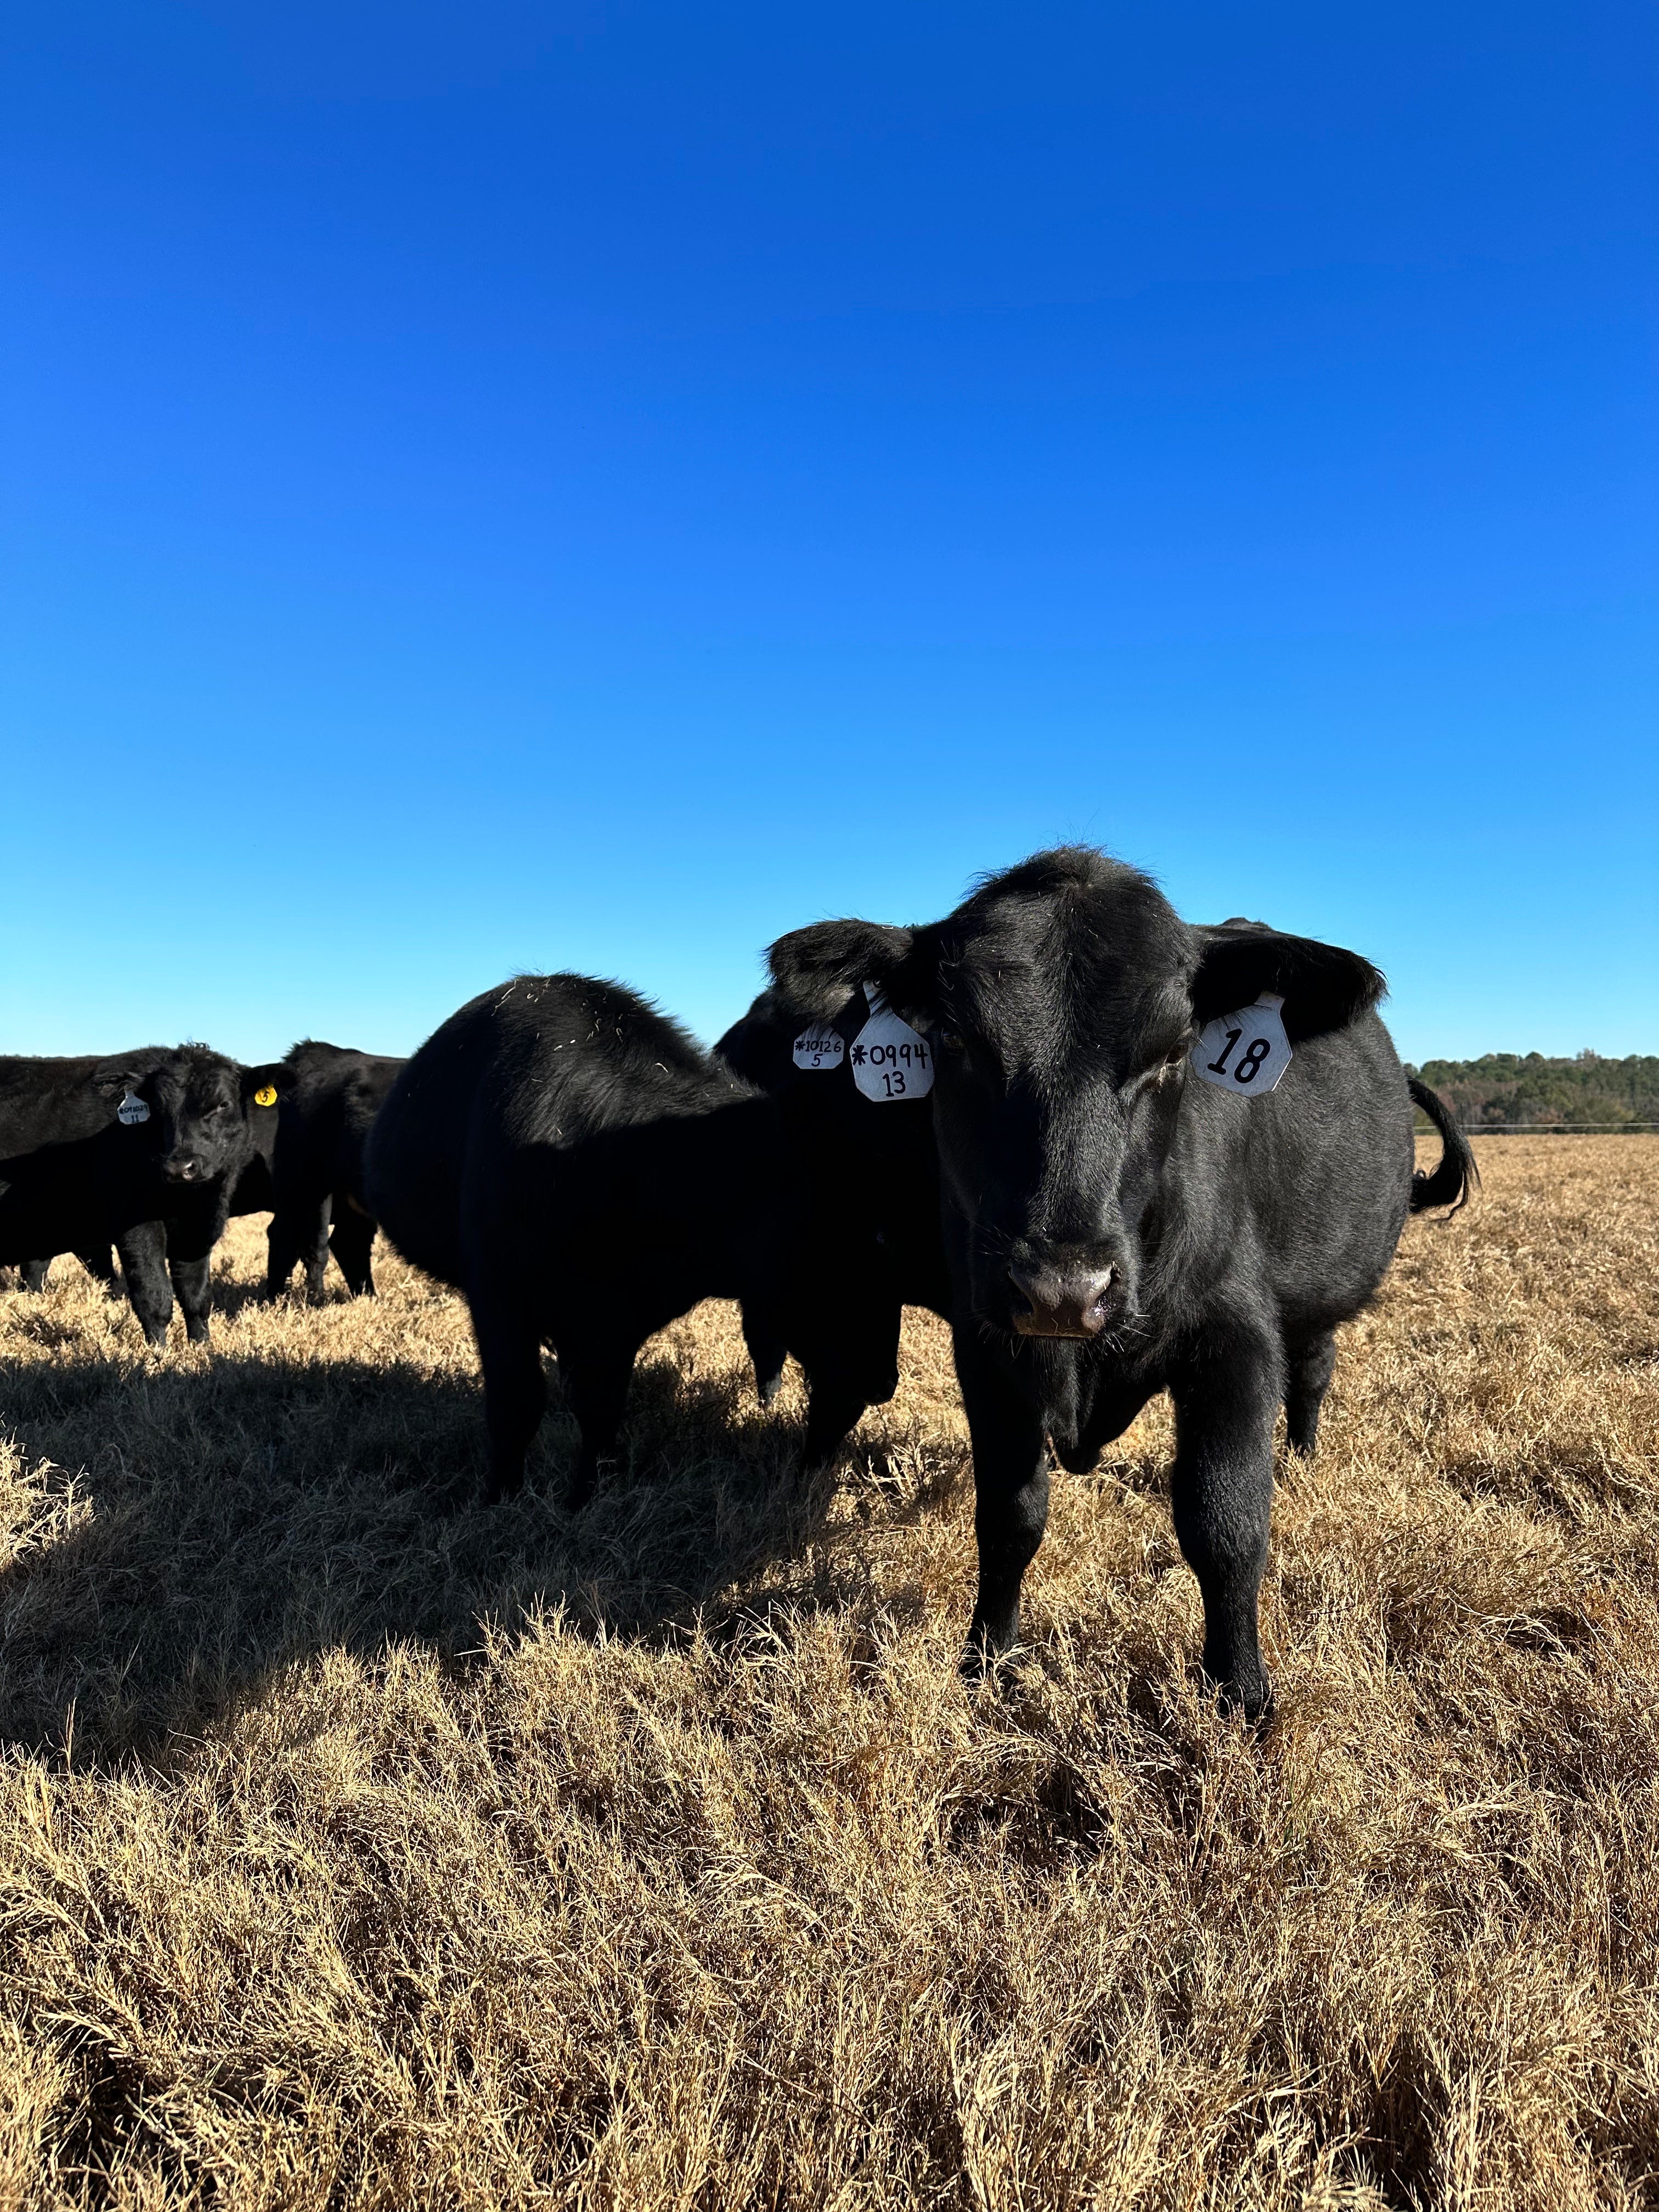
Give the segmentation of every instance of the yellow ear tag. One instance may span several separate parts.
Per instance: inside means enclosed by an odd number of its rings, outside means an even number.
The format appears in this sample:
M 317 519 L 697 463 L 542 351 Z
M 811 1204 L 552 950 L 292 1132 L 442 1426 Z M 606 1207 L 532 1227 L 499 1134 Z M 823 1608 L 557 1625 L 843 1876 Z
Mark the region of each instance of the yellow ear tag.
M 270 1107 L 276 1103 L 277 1095 L 275 1086 L 266 1083 L 257 1089 L 254 1097 L 255 1103 L 262 1107 Z

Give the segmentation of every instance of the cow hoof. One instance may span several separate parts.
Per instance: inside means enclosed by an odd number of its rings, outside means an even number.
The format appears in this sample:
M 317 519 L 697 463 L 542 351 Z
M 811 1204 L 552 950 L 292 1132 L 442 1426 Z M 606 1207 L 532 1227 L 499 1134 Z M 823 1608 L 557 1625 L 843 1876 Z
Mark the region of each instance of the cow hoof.
M 783 1382 L 783 1372 L 781 1369 L 769 1376 L 756 1378 L 758 1401 L 763 1408 L 770 1407 L 780 1395 Z
M 957 1668 L 963 1681 L 971 1688 L 986 1684 L 999 1687 L 1016 1682 L 1023 1670 L 1024 1655 L 1017 1640 L 994 1644 L 981 1632 L 971 1631 Z
M 1243 1685 L 1223 1680 L 1217 1685 L 1217 1701 L 1224 1716 L 1239 1718 L 1253 1729 L 1264 1729 L 1272 1723 L 1275 1710 L 1275 1700 L 1270 1682 L 1264 1673 L 1254 1684 Z

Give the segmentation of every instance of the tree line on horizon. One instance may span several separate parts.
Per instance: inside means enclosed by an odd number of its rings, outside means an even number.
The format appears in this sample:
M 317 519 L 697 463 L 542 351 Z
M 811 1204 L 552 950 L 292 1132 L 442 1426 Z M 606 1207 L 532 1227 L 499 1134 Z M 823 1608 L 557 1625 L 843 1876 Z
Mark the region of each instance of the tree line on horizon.
M 1497 1053 L 1467 1060 L 1437 1059 L 1407 1069 L 1448 1100 L 1464 1129 L 1516 1128 L 1542 1124 L 1628 1127 L 1659 1123 L 1659 1056 L 1638 1054 L 1613 1060 L 1587 1049 L 1571 1058 Z M 1428 1129 L 1427 1118 L 1419 1113 L 1419 1127 Z

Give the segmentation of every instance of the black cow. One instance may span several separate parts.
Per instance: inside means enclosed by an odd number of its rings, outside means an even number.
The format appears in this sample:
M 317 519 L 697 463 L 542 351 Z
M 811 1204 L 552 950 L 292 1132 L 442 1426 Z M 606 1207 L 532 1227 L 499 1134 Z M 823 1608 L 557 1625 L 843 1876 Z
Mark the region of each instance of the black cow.
M 267 1292 L 273 1297 L 285 1289 L 296 1261 L 304 1261 L 307 1297 L 313 1304 L 321 1301 L 328 1259 L 331 1252 L 353 1295 L 374 1295 L 371 1260 L 376 1223 L 366 1206 L 362 1184 L 363 1151 L 374 1119 L 406 1062 L 307 1039 L 295 1044 L 284 1058 L 295 1081 L 281 1099 L 268 1197 L 244 1207 L 242 1199 L 255 1196 L 250 1178 L 238 1191 L 234 1211 L 273 1209 L 268 1236 Z
M 950 1286 L 939 1224 L 937 1163 L 927 1095 L 873 1101 L 855 1085 L 854 1055 L 872 1009 L 863 992 L 855 991 L 829 1024 L 842 1048 L 794 1054 L 796 1041 L 817 1026 L 811 1012 L 774 990 L 763 994 L 715 1045 L 716 1055 L 775 1097 L 799 1196 L 776 1307 L 745 1313 L 745 1330 L 763 1404 L 776 1395 L 787 1350 L 795 1348 L 813 1380 L 804 1462 L 812 1467 L 830 1457 L 869 1405 L 890 1399 L 897 1387 L 897 1354 L 902 1307 L 917 1304 L 949 1317 Z
M 1370 1298 L 1388 1267 L 1408 1210 L 1462 1199 L 1474 1179 L 1474 1158 L 1434 1094 L 1408 1085 L 1375 1008 L 1383 978 L 1358 955 L 1247 923 L 1188 927 L 1147 878 L 1088 848 L 1044 854 L 987 881 L 944 921 L 909 929 L 842 921 L 792 933 L 772 948 L 773 975 L 788 1001 L 825 1013 L 870 979 L 932 1034 L 939 1053 L 933 1107 L 957 1364 L 974 1444 L 980 1572 L 969 1655 L 983 1664 L 1017 1644 L 1021 1580 L 1047 1522 L 1048 1437 L 1064 1466 L 1083 1472 L 1160 1389 L 1175 1399 L 1177 1440 L 1171 1487 L 1177 1534 L 1205 1598 L 1205 1665 L 1228 1702 L 1256 1717 L 1270 1700 L 1257 1635 L 1257 1596 L 1267 1557 L 1275 1412 L 1285 1402 L 1291 1447 L 1311 1451 L 1334 1357 L 1334 1331 Z M 1222 1024 L 1194 1061 L 1197 1033 L 1242 1009 L 1261 1027 L 1263 994 L 1276 994 L 1291 1057 L 1275 1089 L 1221 1089 L 1247 1021 Z M 1413 1176 L 1413 1097 L 1439 1127 L 1445 1157 L 1432 1177 Z M 1250 1075 L 1275 1057 L 1250 1047 Z
M 516 1494 L 545 1402 L 540 1345 L 552 1345 L 582 1443 L 568 1494 L 574 1507 L 591 1496 L 599 1460 L 611 1451 L 635 1354 L 649 1335 L 708 1296 L 761 1304 L 773 1297 L 789 1183 L 772 1100 L 732 1074 L 675 1024 L 620 985 L 562 974 L 520 977 L 483 994 L 453 1015 L 417 1051 L 395 1082 L 368 1139 L 364 1174 L 369 1210 L 406 1258 L 467 1295 L 482 1365 L 490 1449 L 489 1497 Z
M 208 1340 L 212 1248 L 222 1234 L 238 1181 L 262 1146 L 268 1152 L 274 1135 L 277 1096 L 294 1079 L 281 1064 L 247 1067 L 198 1044 L 101 1058 L 0 1059 L 0 1262 L 25 1266 L 65 1249 L 91 1255 L 117 1246 L 132 1305 L 149 1342 L 165 1342 L 175 1290 L 191 1341 Z

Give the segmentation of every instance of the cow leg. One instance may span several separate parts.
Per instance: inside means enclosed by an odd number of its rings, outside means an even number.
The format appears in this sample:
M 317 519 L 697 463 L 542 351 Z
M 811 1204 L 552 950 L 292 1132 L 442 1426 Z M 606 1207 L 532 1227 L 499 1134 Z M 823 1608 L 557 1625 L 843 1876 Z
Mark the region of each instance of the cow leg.
M 104 1284 L 107 1291 L 112 1295 L 118 1288 L 118 1271 L 112 1259 L 110 1247 L 106 1244 L 100 1247 L 78 1250 L 74 1256 L 89 1274 Z
M 1172 1380 L 1178 1438 L 1171 1485 L 1176 1528 L 1182 1553 L 1199 1581 L 1205 1607 L 1204 1666 L 1226 1707 L 1255 1720 L 1267 1711 L 1272 1696 L 1258 1642 L 1258 1597 L 1267 1556 L 1273 1478 L 1273 1428 L 1284 1383 L 1274 1346 L 1237 1338 L 1180 1371 Z
M 1039 1547 L 1046 1527 L 1049 1492 L 1048 1455 L 1041 1419 L 1022 1400 L 959 1352 L 957 1364 L 973 1447 L 978 1567 L 978 1589 L 963 1665 L 969 1672 L 981 1670 L 1016 1646 L 1019 1637 L 1020 1592 L 1024 1572 Z
M 268 1258 L 265 1289 L 267 1297 L 274 1298 L 284 1294 L 301 1253 L 300 1237 L 295 1228 L 295 1209 L 280 1202 L 273 1212 L 267 1232 Z
M 149 1343 L 154 1346 L 165 1345 L 173 1308 L 173 1293 L 167 1273 L 165 1226 L 160 1220 L 136 1224 L 117 1240 L 117 1249 L 131 1305 Z
M 203 1255 L 170 1259 L 168 1265 L 173 1289 L 185 1319 L 188 1341 L 204 1345 L 210 1341 L 210 1317 L 211 1307 L 211 1251 Z
M 371 1255 L 376 1224 L 368 1218 L 343 1206 L 335 1217 L 329 1246 L 353 1297 L 374 1296 L 371 1268 Z
M 486 1484 L 486 1500 L 492 1504 L 518 1494 L 523 1486 L 526 1456 L 544 1412 L 546 1395 L 539 1336 L 530 1315 L 480 1299 L 471 1304 L 484 1385 L 486 1424 L 489 1443 L 489 1466 Z
M 27 1291 L 36 1294 L 43 1293 L 48 1277 L 52 1260 L 48 1257 L 26 1260 L 20 1264 L 21 1287 Z
M 787 1347 L 768 1321 L 754 1316 L 746 1305 L 743 1310 L 743 1334 L 754 1367 L 758 1400 L 763 1407 L 771 1406 L 781 1388 Z
M 1334 1371 L 1336 1354 L 1334 1337 L 1329 1333 L 1294 1347 L 1287 1347 L 1286 1410 L 1289 1448 L 1304 1457 L 1311 1457 L 1315 1450 L 1322 1404 Z
M 578 1423 L 580 1433 L 579 1457 L 568 1485 L 567 1504 L 572 1511 L 585 1506 L 594 1492 L 600 1461 L 612 1456 L 639 1343 L 631 1338 L 599 1344 L 559 1342 L 560 1372 L 567 1403 Z
M 869 1402 L 860 1390 L 820 1368 L 808 1374 L 809 1413 L 801 1462 L 802 1472 L 813 1472 L 823 1467 L 831 1460 L 861 1418 Z
M 294 1232 L 300 1258 L 303 1266 L 307 1302 L 314 1306 L 324 1304 L 326 1294 L 326 1276 L 329 1252 L 329 1235 L 331 1216 L 331 1197 L 325 1193 L 319 1200 L 313 1200 L 293 1208 Z

